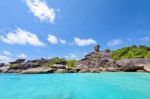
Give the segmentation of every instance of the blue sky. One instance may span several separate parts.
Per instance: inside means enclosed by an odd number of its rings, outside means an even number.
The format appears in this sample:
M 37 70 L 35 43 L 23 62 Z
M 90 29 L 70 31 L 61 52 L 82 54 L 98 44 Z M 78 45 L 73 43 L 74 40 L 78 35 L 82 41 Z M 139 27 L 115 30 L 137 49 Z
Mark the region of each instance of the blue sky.
M 150 39 L 150 1 L 148 0 L 130 0 L 6 0 L 1 0 L 0 3 L 0 62 L 5 62 L 20 58 L 34 59 L 43 57 L 44 58 L 48 58 L 57 56 L 62 57 L 79 59 L 89 52 L 93 50 L 93 46 L 97 44 L 101 44 L 101 50 L 108 48 L 112 50 L 126 46 L 133 45 L 139 45 L 143 44 L 145 45 L 149 45 Z

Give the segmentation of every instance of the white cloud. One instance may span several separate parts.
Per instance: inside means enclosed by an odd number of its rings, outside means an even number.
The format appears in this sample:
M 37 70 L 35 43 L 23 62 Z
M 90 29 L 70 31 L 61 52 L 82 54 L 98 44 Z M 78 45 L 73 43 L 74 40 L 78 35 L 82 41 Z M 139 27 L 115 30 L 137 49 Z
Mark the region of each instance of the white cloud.
M 10 44 L 16 44 L 25 45 L 29 44 L 35 46 L 44 46 L 44 43 L 41 42 L 36 35 L 28 31 L 23 30 L 19 28 L 17 29 L 13 32 L 7 32 L 9 33 L 5 36 L 7 37 L 1 36 L 0 35 L 0 39 L 4 42 Z
M 85 55 L 89 53 L 87 52 L 77 52 L 73 53 L 70 53 L 65 56 L 64 57 L 64 58 L 69 59 L 74 59 L 78 60 L 85 56 Z
M 65 56 L 64 57 L 64 58 L 69 59 L 77 59 L 78 61 L 79 58 L 76 54 L 72 53 L 69 54 Z
M 107 46 L 114 46 L 122 44 L 124 42 L 120 39 L 114 39 L 110 41 L 107 43 Z
M 140 38 L 141 41 L 146 42 L 150 41 L 150 38 L 148 36 L 144 36 L 146 37 Z
M 0 63 L 7 63 L 12 61 L 14 60 L 10 57 L 4 55 L 0 55 Z
M 62 44 L 66 44 L 66 41 L 62 39 L 60 39 L 60 43 Z
M 9 56 L 10 55 L 12 54 L 8 51 L 4 50 L 3 52 L 4 54 Z
M 26 55 L 23 53 L 21 54 L 16 57 L 21 58 L 23 59 L 28 57 L 26 56 L 28 55 Z
M 34 15 L 34 16 L 39 18 L 41 21 L 48 21 L 52 23 L 54 23 L 55 18 L 56 16 L 56 15 L 55 11 L 56 13 L 55 9 L 51 8 L 49 8 L 45 0 L 26 0 L 26 3 L 30 10 Z
M 56 36 L 54 35 L 48 35 L 48 41 L 52 44 L 58 44 L 58 40 Z
M 85 46 L 92 45 L 98 43 L 96 41 L 90 38 L 88 39 L 81 39 L 77 37 L 75 37 L 74 40 L 75 44 L 79 46 Z

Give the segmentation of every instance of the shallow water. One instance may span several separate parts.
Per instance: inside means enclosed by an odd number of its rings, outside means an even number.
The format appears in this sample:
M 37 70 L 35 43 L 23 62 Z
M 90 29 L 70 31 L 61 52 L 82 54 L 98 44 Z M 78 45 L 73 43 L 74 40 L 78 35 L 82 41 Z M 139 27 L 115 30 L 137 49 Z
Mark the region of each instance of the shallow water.
M 75 73 L 73 74 L 38 74 L 34 75 L 16 74 L 0 74 L 0 99 L 150 99 L 150 73 L 86 73 L 80 74 Z

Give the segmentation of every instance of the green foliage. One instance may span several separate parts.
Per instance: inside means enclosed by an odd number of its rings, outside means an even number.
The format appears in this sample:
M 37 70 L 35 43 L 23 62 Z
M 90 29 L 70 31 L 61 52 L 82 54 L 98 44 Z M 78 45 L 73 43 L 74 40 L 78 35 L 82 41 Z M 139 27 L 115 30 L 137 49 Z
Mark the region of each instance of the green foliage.
M 111 50 L 109 49 L 105 49 L 105 52 L 111 52 Z
M 75 60 L 67 60 L 67 64 L 66 65 L 70 68 L 72 68 L 76 66 L 77 61 Z
M 54 65 L 52 64 L 62 63 L 66 64 L 66 60 L 62 58 L 56 57 L 54 58 L 53 58 L 45 65 L 50 66 Z
M 16 67 L 18 65 L 14 63 L 9 65 L 11 66 L 9 67 Z
M 76 66 L 77 61 L 75 60 L 66 60 L 62 58 L 56 57 L 54 58 L 52 58 L 49 62 L 44 64 L 43 66 L 52 66 L 52 65 L 60 63 L 60 64 L 64 63 L 63 64 L 68 66 L 68 68 L 72 68 Z
M 132 45 L 134 46 L 127 47 L 113 51 L 112 56 L 113 59 L 115 60 L 119 60 L 125 58 L 130 58 L 128 59 L 133 58 L 150 58 L 150 47 L 141 45 L 139 46 L 138 46 Z

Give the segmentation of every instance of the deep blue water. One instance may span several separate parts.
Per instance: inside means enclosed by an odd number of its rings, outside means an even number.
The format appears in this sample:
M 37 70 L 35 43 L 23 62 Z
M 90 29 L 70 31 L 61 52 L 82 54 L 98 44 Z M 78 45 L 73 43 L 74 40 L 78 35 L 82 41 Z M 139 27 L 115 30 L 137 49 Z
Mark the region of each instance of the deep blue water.
M 95 73 L 75 74 L 77 73 L 73 74 L 38 74 L 34 75 L 14 74 L 0 74 L 0 99 L 150 99 L 150 73 Z

